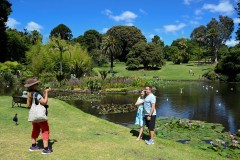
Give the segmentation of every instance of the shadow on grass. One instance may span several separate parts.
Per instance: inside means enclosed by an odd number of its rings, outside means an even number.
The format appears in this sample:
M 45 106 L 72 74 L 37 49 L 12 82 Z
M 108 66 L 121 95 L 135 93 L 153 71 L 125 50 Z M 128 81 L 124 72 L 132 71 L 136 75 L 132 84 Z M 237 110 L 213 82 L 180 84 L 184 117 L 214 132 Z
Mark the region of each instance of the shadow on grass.
M 133 129 L 129 132 L 133 135 L 132 136 L 138 137 L 139 133 L 139 131 L 137 131 L 134 129 Z M 150 138 L 148 134 L 147 136 L 144 132 L 142 138 L 143 140 L 148 139 Z
M 51 140 L 50 138 L 48 141 L 48 145 L 49 149 L 52 149 L 53 144 L 58 141 L 54 139 Z M 37 143 L 40 148 L 44 148 L 42 139 L 39 139 L 37 142 Z

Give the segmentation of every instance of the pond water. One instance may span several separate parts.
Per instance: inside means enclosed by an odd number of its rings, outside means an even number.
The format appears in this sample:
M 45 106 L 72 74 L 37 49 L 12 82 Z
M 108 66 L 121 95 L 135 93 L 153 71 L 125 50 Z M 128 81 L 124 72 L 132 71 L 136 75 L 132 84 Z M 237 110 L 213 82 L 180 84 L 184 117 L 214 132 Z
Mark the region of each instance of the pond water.
M 224 126 L 226 131 L 236 132 L 240 127 L 240 84 L 235 83 L 203 82 L 169 82 L 164 86 L 157 88 L 155 94 L 157 98 L 156 106 L 157 112 L 157 116 L 173 117 L 186 118 L 194 120 L 199 120 L 214 123 L 220 123 Z M 127 126 L 132 125 L 135 119 L 136 112 L 112 114 L 108 114 L 102 115 L 98 114 L 96 110 L 91 107 L 92 105 L 101 104 L 134 104 L 139 95 L 140 94 L 106 94 L 101 102 L 94 102 L 97 104 L 81 101 L 69 102 L 85 112 L 92 114 L 96 116 L 110 121 L 119 124 Z

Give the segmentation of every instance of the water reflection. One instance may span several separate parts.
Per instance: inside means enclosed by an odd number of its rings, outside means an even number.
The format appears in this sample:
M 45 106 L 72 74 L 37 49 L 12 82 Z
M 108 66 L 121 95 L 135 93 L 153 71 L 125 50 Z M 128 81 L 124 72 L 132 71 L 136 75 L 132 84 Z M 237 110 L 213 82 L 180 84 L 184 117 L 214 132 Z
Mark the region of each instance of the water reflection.
M 157 98 L 157 116 L 167 116 L 172 117 L 187 118 L 195 120 L 198 120 L 215 123 L 219 123 L 223 124 L 226 130 L 234 132 L 240 129 L 240 124 L 239 120 L 240 112 L 240 84 L 234 84 L 202 82 L 192 82 L 182 83 L 170 82 L 168 86 L 164 86 L 159 88 L 155 94 Z M 101 118 L 106 119 L 115 123 L 126 125 L 133 124 L 135 117 L 136 112 L 125 113 L 117 114 L 99 115 L 90 108 L 91 104 L 85 104 L 80 106 L 76 104 L 74 104 L 81 109 L 88 113 L 93 114 Z M 108 94 L 100 103 L 109 103 L 126 104 L 130 103 L 134 104 L 139 94 L 128 94 L 122 95 L 116 94 L 112 95 Z

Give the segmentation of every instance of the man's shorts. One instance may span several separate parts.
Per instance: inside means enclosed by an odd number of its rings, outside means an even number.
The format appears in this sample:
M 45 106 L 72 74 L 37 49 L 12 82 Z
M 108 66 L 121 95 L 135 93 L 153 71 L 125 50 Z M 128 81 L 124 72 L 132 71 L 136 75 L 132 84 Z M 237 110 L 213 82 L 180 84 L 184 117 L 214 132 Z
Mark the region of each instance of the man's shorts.
M 147 126 L 150 131 L 153 131 L 155 128 L 156 115 L 152 115 L 150 120 L 151 121 L 147 120 L 148 115 L 145 115 L 146 126 Z

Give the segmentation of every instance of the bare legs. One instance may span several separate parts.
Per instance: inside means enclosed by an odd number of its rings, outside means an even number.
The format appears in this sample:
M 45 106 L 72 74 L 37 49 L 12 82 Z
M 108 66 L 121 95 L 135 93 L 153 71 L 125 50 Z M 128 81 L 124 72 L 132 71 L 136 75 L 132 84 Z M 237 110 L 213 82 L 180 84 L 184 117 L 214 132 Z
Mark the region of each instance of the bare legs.
M 143 129 L 143 127 L 141 127 L 139 131 L 139 135 L 137 139 L 135 140 L 139 140 L 142 139 Z

